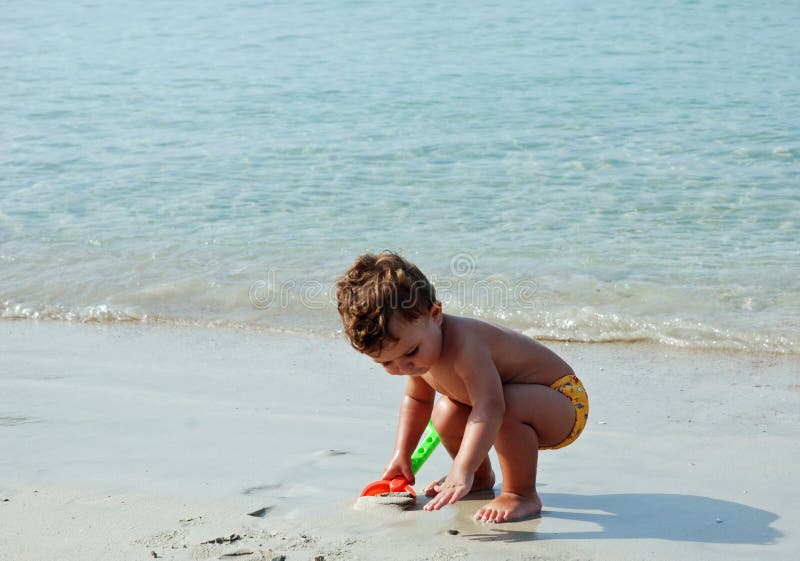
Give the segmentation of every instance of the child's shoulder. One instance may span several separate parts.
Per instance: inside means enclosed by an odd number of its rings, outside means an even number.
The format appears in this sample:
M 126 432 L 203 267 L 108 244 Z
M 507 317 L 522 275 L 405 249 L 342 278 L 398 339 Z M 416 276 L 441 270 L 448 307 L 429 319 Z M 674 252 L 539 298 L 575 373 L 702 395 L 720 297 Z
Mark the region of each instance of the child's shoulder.
M 527 335 L 509 328 L 477 319 L 452 316 L 451 331 L 445 332 L 446 338 L 453 337 L 446 344 L 449 349 L 450 363 L 457 367 L 461 366 L 468 370 L 489 356 L 504 381 L 513 380 L 526 383 L 543 383 L 548 385 L 564 374 L 572 372 L 571 367 L 553 351 Z
M 506 354 L 523 355 L 535 354 L 545 349 L 541 344 L 526 335 L 507 327 L 474 318 L 459 316 L 447 316 L 449 322 L 444 333 L 447 340 L 447 344 L 453 351 L 453 356 L 473 356 L 477 353 L 487 352 L 495 356 Z
M 448 324 L 448 329 L 452 332 L 454 336 L 468 338 L 472 337 L 486 339 L 499 336 L 508 335 L 516 335 L 516 332 L 504 327 L 476 318 L 446 314 L 445 318 Z
M 445 319 L 446 323 L 444 334 L 447 344 L 456 355 L 472 354 L 484 350 L 491 351 L 492 347 L 500 340 L 513 333 L 504 328 L 479 319 L 461 316 L 446 315 Z

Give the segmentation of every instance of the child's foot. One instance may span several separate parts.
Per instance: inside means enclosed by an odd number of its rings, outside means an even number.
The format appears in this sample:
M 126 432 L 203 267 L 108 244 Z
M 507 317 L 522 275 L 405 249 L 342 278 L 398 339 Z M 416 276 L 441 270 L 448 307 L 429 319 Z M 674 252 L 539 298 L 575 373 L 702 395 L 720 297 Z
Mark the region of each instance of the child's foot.
M 534 493 L 532 497 L 528 497 L 507 492 L 501 492 L 501 494 L 478 510 L 474 516 L 475 520 L 494 523 L 507 522 L 532 517 L 539 514 L 542 509 L 542 504 L 538 494 Z
M 495 475 L 493 470 L 489 470 L 487 474 L 475 475 L 470 493 L 478 491 L 491 490 L 495 483 Z M 424 494 L 429 497 L 435 496 L 438 492 L 438 488 L 445 481 L 446 477 L 442 477 L 437 481 L 430 483 L 424 490 Z

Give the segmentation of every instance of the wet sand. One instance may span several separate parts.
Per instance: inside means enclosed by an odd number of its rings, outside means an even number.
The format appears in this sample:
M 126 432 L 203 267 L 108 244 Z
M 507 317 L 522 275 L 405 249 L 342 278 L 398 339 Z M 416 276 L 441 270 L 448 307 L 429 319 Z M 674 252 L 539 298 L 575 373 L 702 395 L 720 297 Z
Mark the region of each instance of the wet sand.
M 392 449 L 396 411 L 404 381 L 388 376 L 342 341 L 297 334 L 212 329 L 3 322 L 0 333 L 0 558 L 16 561 L 110 559 L 317 559 L 523 559 L 786 560 L 800 552 L 800 491 L 796 486 L 800 457 L 800 368 L 797 356 L 696 352 L 651 345 L 552 345 L 575 368 L 591 393 L 591 417 L 586 431 L 572 447 L 541 454 L 539 481 L 544 510 L 541 518 L 495 526 L 472 522 L 471 515 L 488 498 L 484 493 L 432 514 L 421 510 L 424 498 L 413 509 L 357 510 L 352 508 L 363 485 L 377 478 Z M 417 489 L 447 471 L 449 459 L 439 449 L 419 472 Z

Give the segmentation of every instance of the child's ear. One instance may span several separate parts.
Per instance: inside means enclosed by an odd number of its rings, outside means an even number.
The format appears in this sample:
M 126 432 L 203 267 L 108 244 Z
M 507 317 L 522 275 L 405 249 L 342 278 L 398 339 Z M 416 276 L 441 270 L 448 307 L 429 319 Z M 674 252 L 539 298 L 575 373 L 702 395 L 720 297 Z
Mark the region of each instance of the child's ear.
M 441 302 L 437 300 L 432 305 L 429 312 L 430 316 L 429 317 L 438 324 L 441 325 L 443 317 L 443 311 Z

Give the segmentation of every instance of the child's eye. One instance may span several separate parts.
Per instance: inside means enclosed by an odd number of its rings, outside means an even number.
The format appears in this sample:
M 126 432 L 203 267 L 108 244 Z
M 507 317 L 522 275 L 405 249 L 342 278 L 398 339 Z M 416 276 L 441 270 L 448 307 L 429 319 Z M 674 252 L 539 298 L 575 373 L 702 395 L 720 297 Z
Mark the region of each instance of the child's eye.
M 415 348 L 407 353 L 406 354 L 405 356 L 411 356 L 415 354 L 417 352 L 418 348 L 419 347 L 415 347 Z

